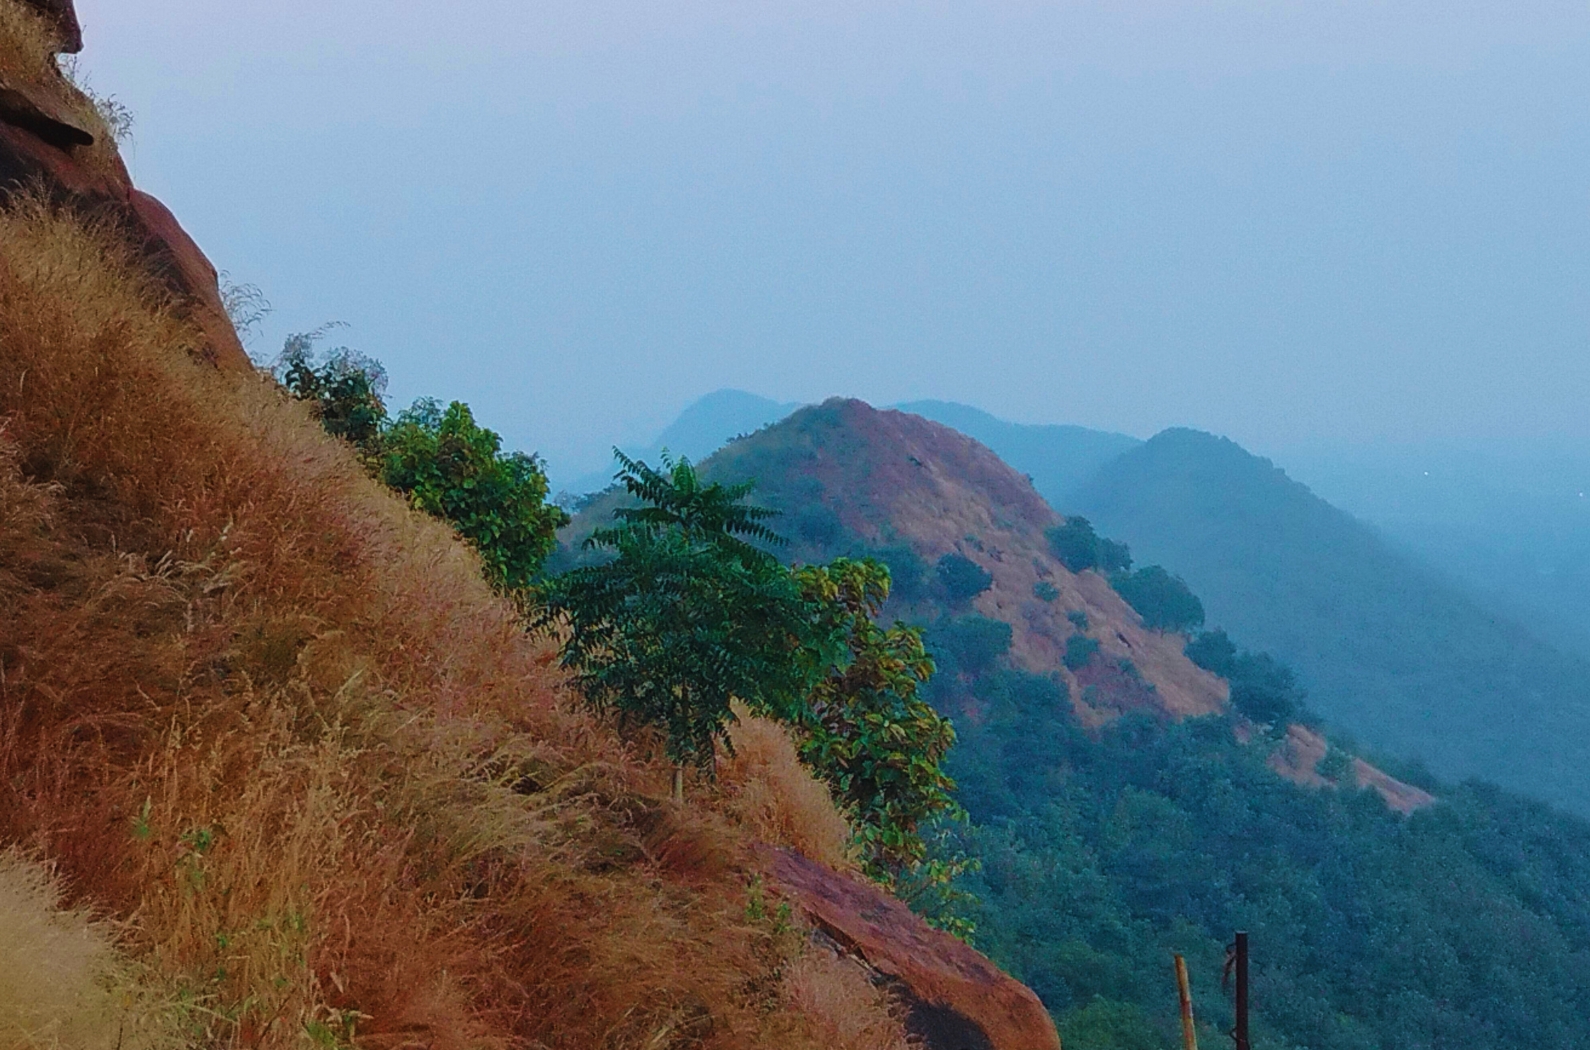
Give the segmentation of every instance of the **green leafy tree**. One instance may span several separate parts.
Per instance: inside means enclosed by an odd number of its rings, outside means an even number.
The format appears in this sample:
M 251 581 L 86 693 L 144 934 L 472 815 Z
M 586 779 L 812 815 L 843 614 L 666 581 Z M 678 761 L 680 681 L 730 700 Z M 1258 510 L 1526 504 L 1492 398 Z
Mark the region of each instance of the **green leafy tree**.
M 1236 664 L 1238 653 L 1237 647 L 1222 628 L 1202 633 L 1186 645 L 1185 654 L 1196 665 L 1221 677 L 1230 677 Z
M 1232 706 L 1255 723 L 1280 729 L 1300 711 L 1304 695 L 1291 669 L 1267 653 L 1243 653 L 1234 662 L 1230 677 Z
M 547 502 L 548 482 L 538 458 L 521 453 L 502 453 L 500 435 L 477 424 L 468 406 L 455 401 L 444 410 L 435 400 L 423 399 L 402 414 L 382 432 L 378 456 L 379 475 L 388 486 L 407 495 L 416 507 L 446 520 L 480 552 L 489 580 L 510 592 L 530 586 L 556 544 L 555 531 L 569 521 L 564 511 Z
M 1064 666 L 1073 672 L 1085 667 L 1099 650 L 1100 646 L 1099 641 L 1082 634 L 1072 634 L 1067 640 L 1063 660 Z
M 827 566 L 800 567 L 793 574 L 815 614 L 812 637 L 841 642 L 840 658 L 811 689 L 801 748 L 802 758 L 829 786 L 853 823 L 869 874 L 890 887 L 910 879 L 940 885 L 957 875 L 945 861 L 933 873 L 921 870 L 928 857 L 922 829 L 940 817 L 958 815 L 953 782 L 943 771 L 943 762 L 956 738 L 952 725 L 919 696 L 919 689 L 935 672 L 920 629 L 904 625 L 882 628 L 874 621 L 890 593 L 889 571 L 876 561 L 840 558 Z
M 1142 618 L 1145 626 L 1152 630 L 1182 632 L 1197 628 L 1205 622 L 1205 612 L 1201 602 L 1180 577 L 1175 576 L 1161 566 L 1151 565 L 1135 572 L 1114 574 L 1111 578 L 1112 586 Z
M 561 663 L 575 672 L 588 702 L 629 724 L 659 726 L 666 734 L 668 756 L 677 764 L 710 768 L 733 715 L 730 704 L 735 700 L 789 721 L 798 721 L 821 655 L 812 653 L 810 607 L 788 569 L 763 547 L 781 542 L 766 523 L 775 513 L 744 504 L 752 485 L 704 484 L 689 461 L 664 459 L 661 471 L 616 452 L 621 468 L 618 480 L 642 505 L 616 510 L 617 525 L 594 531 L 585 546 L 610 555 L 606 561 L 572 570 L 542 586 L 539 628 L 566 627 Z

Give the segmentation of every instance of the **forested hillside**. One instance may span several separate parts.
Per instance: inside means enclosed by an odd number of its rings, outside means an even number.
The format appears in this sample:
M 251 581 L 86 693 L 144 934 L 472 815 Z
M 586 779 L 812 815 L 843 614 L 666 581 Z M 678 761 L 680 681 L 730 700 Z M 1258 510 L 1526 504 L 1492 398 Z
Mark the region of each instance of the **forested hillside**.
M 1443 777 L 1477 777 L 1590 813 L 1590 662 L 1558 652 L 1506 616 L 1482 604 L 1381 539 L 1373 530 L 1319 499 L 1268 461 L 1252 456 L 1232 442 L 1190 430 L 1170 430 L 1113 461 L 1070 497 L 1065 509 L 1086 515 L 1105 533 L 1130 544 L 1139 557 L 1173 566 L 1202 598 L 1209 619 L 1256 648 L 1270 650 L 1297 668 L 1309 691 L 1312 708 L 1377 749 L 1424 760 Z
M 942 826 L 935 847 L 941 860 L 977 862 L 957 883 L 964 896 L 925 895 L 916 906 L 975 925 L 973 940 L 1035 988 L 1061 1024 L 1068 1045 L 1095 1050 L 1159 1050 L 1177 1038 L 1171 952 L 1190 959 L 1205 1042 L 1218 1046 L 1231 1015 L 1218 983 L 1225 943 L 1237 927 L 1254 934 L 1257 1047 L 1323 1050 L 1570 1048 L 1590 1043 L 1590 824 L 1490 787 L 1437 785 L 1438 801 L 1405 815 L 1359 784 L 1350 752 L 1331 746 L 1299 783 L 1280 774 L 1292 747 L 1281 726 L 1256 724 L 1196 685 L 1198 669 L 1175 665 L 1183 637 L 1147 629 L 1094 568 L 1072 573 L 1055 552 L 1026 545 L 1064 537 L 1026 482 L 973 443 L 931 424 L 849 402 L 829 402 L 732 444 L 702 468 L 719 480 L 757 480 L 761 501 L 784 512 L 774 525 L 793 540 L 783 554 L 796 562 L 852 553 L 888 562 L 897 591 L 884 613 L 921 624 L 938 665 L 929 693 L 960 733 L 949 762 L 970 820 Z

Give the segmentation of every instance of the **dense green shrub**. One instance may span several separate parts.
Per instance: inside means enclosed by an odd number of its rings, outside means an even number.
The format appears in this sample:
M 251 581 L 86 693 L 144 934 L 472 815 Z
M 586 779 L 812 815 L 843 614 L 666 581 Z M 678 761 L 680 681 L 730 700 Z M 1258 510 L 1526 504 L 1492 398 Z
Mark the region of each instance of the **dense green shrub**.
M 1036 598 L 1047 603 L 1052 603 L 1060 597 L 1060 591 L 1051 581 L 1041 580 L 1034 584 L 1033 593 Z
M 953 607 L 962 606 L 989 589 L 993 582 L 993 576 L 971 560 L 960 554 L 952 552 L 943 556 L 937 564 L 936 572 L 937 580 L 947 603 Z
M 1099 537 L 1088 519 L 1078 516 L 1070 516 L 1062 525 L 1051 527 L 1045 534 L 1052 552 L 1071 572 L 1076 573 L 1092 569 L 1106 574 L 1129 570 L 1133 562 L 1127 545 Z
M 555 531 L 569 521 L 564 510 L 547 502 L 548 484 L 541 462 L 533 455 L 502 452 L 500 436 L 476 423 L 467 406 L 456 401 L 444 410 L 433 400 L 423 399 L 391 421 L 382 399 L 386 376 L 379 362 L 341 347 L 318 359 L 315 348 L 329 329 L 291 336 L 275 366 L 276 377 L 295 398 L 308 403 L 326 431 L 355 445 L 367 467 L 390 487 L 406 495 L 417 508 L 449 522 L 480 553 L 487 577 L 498 587 L 517 592 L 531 585 L 556 545 Z
M 416 507 L 446 520 L 480 552 L 488 576 L 496 585 L 512 590 L 529 586 L 556 544 L 556 530 L 569 521 L 562 509 L 547 502 L 548 482 L 539 460 L 523 453 L 502 453 L 500 435 L 477 424 L 467 405 L 455 401 L 444 410 L 435 400 L 418 401 L 382 431 L 378 459 L 380 478 L 392 488 L 407 495 Z
M 1081 610 L 1070 610 L 1066 615 L 1068 620 L 1078 632 L 1083 632 L 1089 630 L 1089 619 L 1085 611 Z
M 1063 659 L 1064 667 L 1074 672 L 1086 666 L 1100 649 L 1099 642 L 1083 634 L 1073 634 L 1067 640 Z
M 1121 596 L 1142 618 L 1144 626 L 1152 630 L 1172 632 L 1184 632 L 1201 626 L 1206 618 L 1201 601 L 1194 595 L 1181 578 L 1173 575 L 1161 566 L 1153 565 L 1134 572 L 1124 572 L 1111 575 L 1111 584 Z

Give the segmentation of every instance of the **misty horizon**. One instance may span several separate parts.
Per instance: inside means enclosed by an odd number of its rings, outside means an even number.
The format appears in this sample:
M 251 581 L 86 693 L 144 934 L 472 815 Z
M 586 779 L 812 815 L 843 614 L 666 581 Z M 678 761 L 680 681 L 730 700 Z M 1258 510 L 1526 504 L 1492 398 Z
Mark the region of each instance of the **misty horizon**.
M 1176 424 L 1222 433 L 1267 456 L 1305 447 L 1567 447 L 1590 438 L 1585 173 L 1590 152 L 1590 11 L 1580 5 L 1326 6 L 1017 4 L 993 14 L 901 3 L 782 10 L 696 2 L 663 12 L 599 4 L 340 5 L 241 4 L 218 20 L 193 3 L 121 4 L 83 3 L 89 80 L 114 92 L 138 117 L 128 152 L 136 178 L 169 201 L 232 279 L 257 284 L 277 307 L 250 349 L 268 358 L 288 333 L 343 320 L 347 343 L 387 363 L 397 404 L 422 394 L 465 400 L 513 446 L 540 452 L 560 477 L 603 468 L 608 446 L 645 442 L 697 396 L 727 386 L 803 403 L 839 393 L 882 405 L 930 397 L 965 402 L 1018 422 L 1064 422 L 1145 437 Z

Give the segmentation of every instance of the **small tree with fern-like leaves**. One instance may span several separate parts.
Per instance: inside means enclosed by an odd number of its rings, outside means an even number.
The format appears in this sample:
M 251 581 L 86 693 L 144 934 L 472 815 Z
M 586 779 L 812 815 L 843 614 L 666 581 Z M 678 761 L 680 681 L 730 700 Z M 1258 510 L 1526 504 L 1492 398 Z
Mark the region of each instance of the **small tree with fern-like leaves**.
M 594 531 L 585 547 L 612 555 L 606 561 L 572 570 L 542 586 L 539 628 L 566 628 L 561 663 L 574 672 L 588 702 L 629 724 L 658 726 L 666 735 L 668 757 L 678 766 L 712 767 L 718 742 L 725 744 L 733 700 L 786 721 L 798 720 L 819 659 L 809 646 L 809 608 L 789 571 L 766 548 L 783 542 L 767 524 L 776 512 L 745 504 L 752 485 L 705 484 L 689 460 L 664 457 L 661 471 L 615 451 L 621 470 L 616 478 L 642 505 L 615 511 L 616 525 Z

